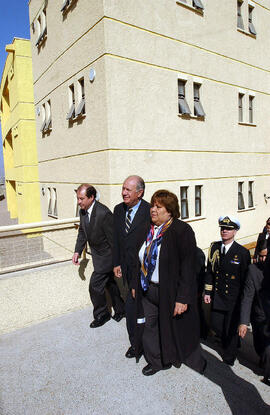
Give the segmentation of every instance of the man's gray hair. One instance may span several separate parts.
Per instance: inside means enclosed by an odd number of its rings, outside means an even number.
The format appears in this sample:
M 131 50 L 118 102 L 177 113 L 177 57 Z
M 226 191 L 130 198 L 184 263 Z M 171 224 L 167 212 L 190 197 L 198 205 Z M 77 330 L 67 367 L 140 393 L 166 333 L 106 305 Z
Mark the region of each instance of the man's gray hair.
M 128 176 L 125 180 L 125 181 L 129 179 L 136 179 L 137 182 L 136 187 L 136 191 L 144 190 L 143 191 L 144 193 L 145 187 L 145 183 L 142 177 L 141 177 L 137 175 L 130 175 L 132 176 Z

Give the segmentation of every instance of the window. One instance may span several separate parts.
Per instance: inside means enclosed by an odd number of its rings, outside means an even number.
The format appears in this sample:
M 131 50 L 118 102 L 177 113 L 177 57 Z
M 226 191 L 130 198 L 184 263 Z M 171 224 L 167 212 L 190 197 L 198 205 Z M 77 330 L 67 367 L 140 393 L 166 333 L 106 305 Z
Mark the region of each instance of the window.
M 205 113 L 203 109 L 202 105 L 200 101 L 200 94 L 199 92 L 201 85 L 197 83 L 195 83 L 193 84 L 194 92 L 194 115 L 198 117 L 204 117 L 205 115 Z
M 48 215 L 52 215 L 52 200 L 51 189 L 49 186 L 47 190 L 48 207 Z
M 43 133 L 48 132 L 51 130 L 52 126 L 51 107 L 51 104 L 49 99 L 48 101 L 43 104 L 42 105 L 41 109 L 42 119 L 42 124 L 40 130 Z
M 192 4 L 193 6 L 194 7 L 198 9 L 203 10 L 204 8 L 203 4 L 202 4 L 201 0 L 193 0 Z
M 74 86 L 73 84 L 69 86 L 69 111 L 66 118 L 68 120 L 72 119 L 75 115 L 75 99 L 74 90 Z
M 238 120 L 239 122 L 243 122 L 243 100 L 244 94 L 240 93 L 238 95 Z
M 181 204 L 181 217 L 182 219 L 186 219 L 189 217 L 188 206 L 188 187 L 182 187 L 180 188 Z
M 67 7 L 69 6 L 70 2 L 70 0 L 64 0 L 63 3 L 61 10 L 61 12 L 64 12 Z
M 77 197 L 77 189 L 74 189 L 75 195 L 75 199 L 74 197 L 75 203 L 74 201 L 75 205 L 75 217 L 78 217 L 79 216 L 79 212 L 80 208 L 78 204 Z
M 249 24 L 248 22 L 249 31 L 250 33 L 256 36 L 257 34 L 257 33 L 255 29 L 254 25 L 252 21 L 253 7 L 249 5 L 248 8 L 248 20 Z
M 243 20 L 241 11 L 242 3 L 243 5 L 242 1 L 237 1 L 237 27 L 243 30 L 244 30 L 244 27 Z
M 254 96 L 249 96 L 249 123 L 252 124 L 253 124 L 254 117 L 253 116 Z
M 45 104 L 43 104 L 41 108 L 42 122 L 42 124 L 40 130 L 41 132 L 45 132 L 46 120 L 46 115 Z
M 57 195 L 56 188 L 54 188 L 52 189 L 53 193 L 52 201 L 53 203 L 53 216 L 58 217 L 57 201 Z
M 46 12 L 45 8 L 38 17 L 36 21 L 37 33 L 37 37 L 36 46 L 39 47 L 41 43 L 45 38 L 47 33 Z
M 76 110 L 75 114 L 75 118 L 76 117 L 80 115 L 84 115 L 85 113 L 85 97 L 84 82 L 84 78 L 83 78 L 78 81 L 78 93 L 79 103 Z
M 248 184 L 248 206 L 249 208 L 254 207 L 253 196 L 253 186 L 254 182 L 253 181 L 249 181 Z
M 48 199 L 48 216 L 58 217 L 57 200 L 57 193 L 56 188 L 54 188 L 48 187 L 48 191 L 47 195 Z
M 195 188 L 195 216 L 201 216 L 202 212 L 201 198 L 202 194 L 202 186 L 200 185 L 196 185 Z
M 178 79 L 178 101 L 179 113 L 182 114 L 191 114 L 190 108 L 189 107 L 186 101 L 185 94 L 185 83 L 187 82 L 180 79 Z
M 47 130 L 51 129 L 52 122 L 51 117 L 51 107 L 50 100 L 46 102 L 45 105 L 46 119 L 45 130 Z
M 243 192 L 243 188 L 244 182 L 238 182 L 238 210 L 242 210 L 245 209 L 245 206 Z

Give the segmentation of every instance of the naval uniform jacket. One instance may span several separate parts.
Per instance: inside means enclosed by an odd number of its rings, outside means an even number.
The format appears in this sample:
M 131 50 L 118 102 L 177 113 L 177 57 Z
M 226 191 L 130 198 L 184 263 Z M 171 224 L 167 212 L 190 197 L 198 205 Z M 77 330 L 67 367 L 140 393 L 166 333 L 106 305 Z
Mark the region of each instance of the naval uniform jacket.
M 91 251 L 94 270 L 98 273 L 107 273 L 113 270 L 113 265 L 112 249 L 113 241 L 113 216 L 111 211 L 104 205 L 99 202 L 95 201 L 90 218 L 90 224 L 88 217 L 88 212 L 82 209 L 80 211 L 80 223 L 75 250 L 80 256 L 88 240 Z
M 150 204 L 142 199 L 139 207 L 133 219 L 128 234 L 125 230 L 126 213 L 128 208 L 123 202 L 115 206 L 114 211 L 114 230 L 113 235 L 114 239 L 113 250 L 113 263 L 115 267 L 120 265 L 124 282 L 127 283 L 131 289 L 131 281 L 137 269 L 137 248 L 138 240 L 144 229 L 150 227 Z
M 249 251 L 238 243 L 234 241 L 225 256 L 222 259 L 221 250 L 222 241 L 218 241 L 211 244 L 209 252 L 205 282 L 205 295 L 211 295 L 211 305 L 213 310 L 226 311 L 231 311 L 240 300 L 240 296 L 242 292 L 247 274 L 247 269 L 251 261 Z

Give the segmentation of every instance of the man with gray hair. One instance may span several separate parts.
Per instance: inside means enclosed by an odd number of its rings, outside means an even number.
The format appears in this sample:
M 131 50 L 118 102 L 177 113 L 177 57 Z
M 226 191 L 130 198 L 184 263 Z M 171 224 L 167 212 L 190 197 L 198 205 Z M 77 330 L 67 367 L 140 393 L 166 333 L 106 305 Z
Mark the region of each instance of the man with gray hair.
M 126 312 L 126 321 L 129 338 L 131 345 L 125 355 L 128 359 L 135 357 L 135 325 L 136 321 L 135 312 L 135 303 L 132 294 L 132 280 L 137 269 L 138 257 L 138 240 L 144 235 L 150 224 L 150 204 L 142 199 L 144 194 L 145 185 L 144 180 L 139 176 L 133 175 L 126 178 L 122 187 L 122 194 L 123 202 L 114 207 L 114 242 L 113 249 L 114 275 L 118 278 L 123 277 L 124 285 L 128 286 L 128 291 L 125 308 Z

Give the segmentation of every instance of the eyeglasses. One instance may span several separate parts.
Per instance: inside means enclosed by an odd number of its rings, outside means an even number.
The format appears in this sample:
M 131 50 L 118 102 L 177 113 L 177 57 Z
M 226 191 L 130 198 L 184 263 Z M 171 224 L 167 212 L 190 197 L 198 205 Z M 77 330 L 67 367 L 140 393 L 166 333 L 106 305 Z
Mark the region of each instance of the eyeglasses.
M 221 229 L 221 231 L 227 230 L 231 230 L 230 231 L 235 229 L 230 227 L 224 226 L 222 226 Z

